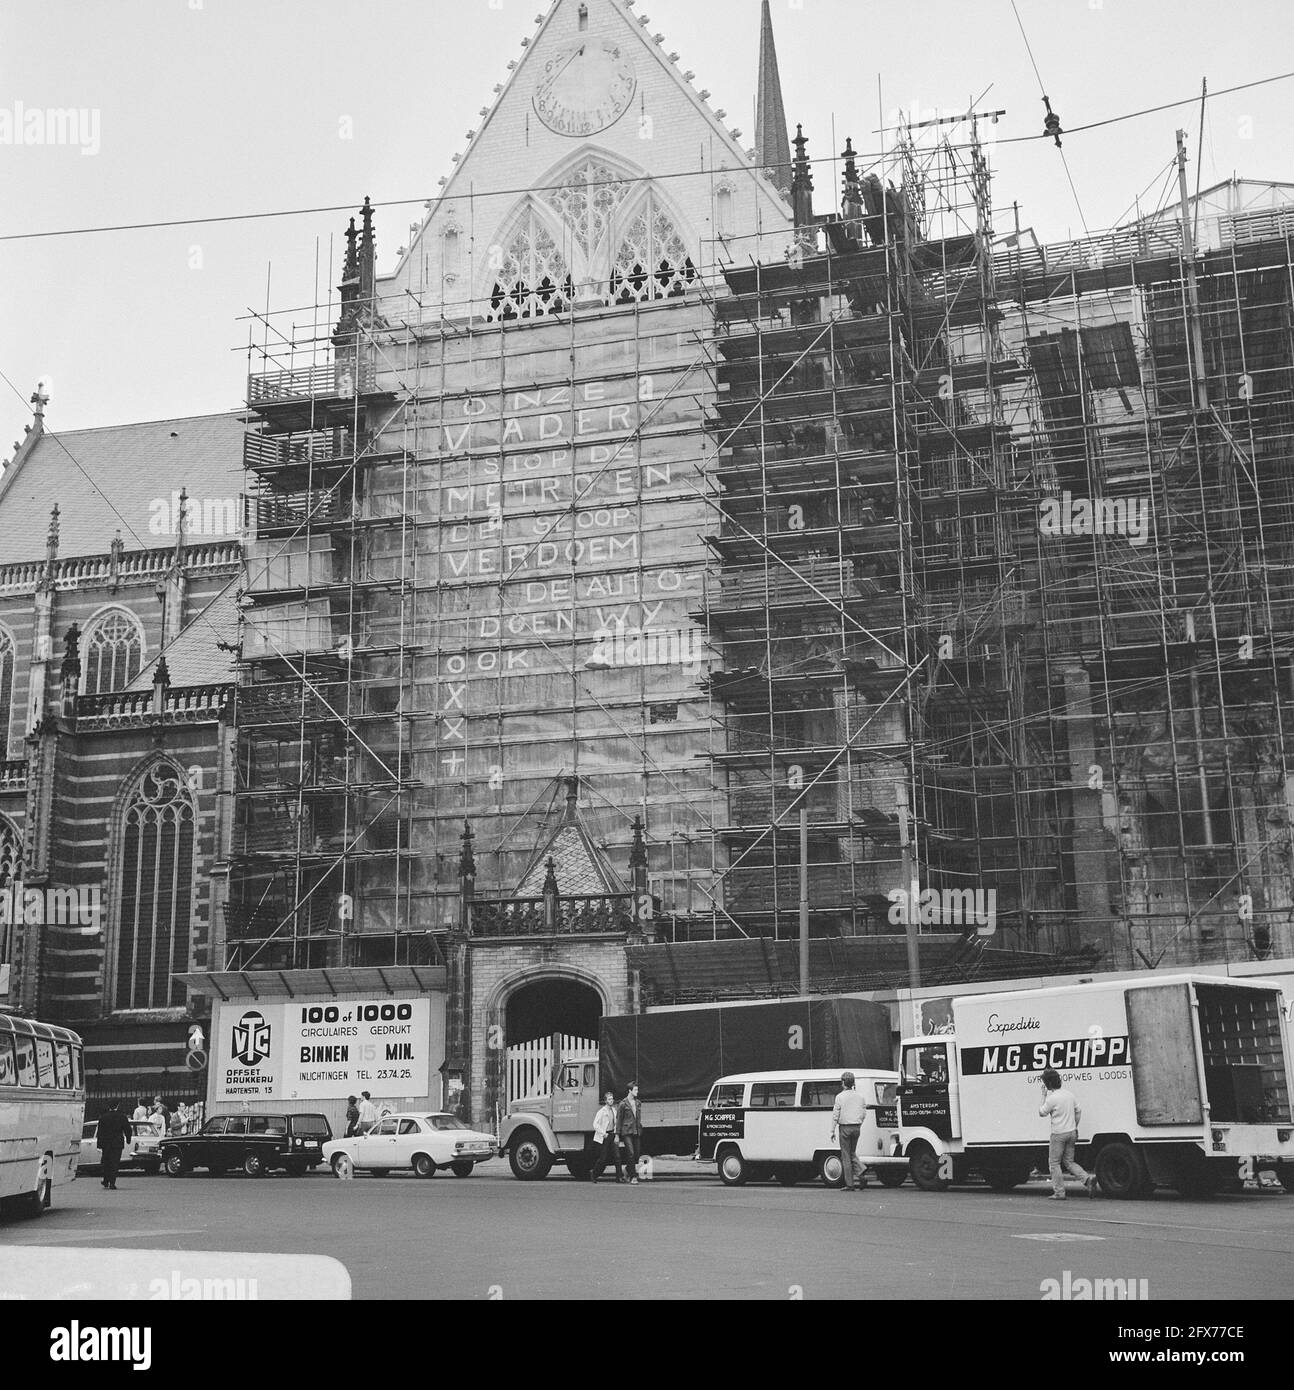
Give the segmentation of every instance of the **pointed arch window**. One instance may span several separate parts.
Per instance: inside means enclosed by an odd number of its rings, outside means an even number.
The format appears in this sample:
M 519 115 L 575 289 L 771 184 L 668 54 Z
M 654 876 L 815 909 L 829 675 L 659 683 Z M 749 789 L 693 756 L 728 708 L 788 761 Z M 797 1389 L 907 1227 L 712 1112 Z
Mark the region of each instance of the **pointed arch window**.
M 98 694 L 125 689 L 138 674 L 142 666 L 144 646 L 142 627 L 134 615 L 124 609 L 114 607 L 94 620 L 84 640 L 83 657 L 83 694 Z
M 567 262 L 551 233 L 531 208 L 508 244 L 491 294 L 487 318 L 493 321 L 547 317 L 570 310 L 574 297 L 574 285 Z
M 4 628 L 0 626 L 0 759 L 7 757 L 16 662 L 16 648 L 11 634 Z
M 184 1003 L 183 989 L 172 976 L 187 967 L 192 914 L 195 805 L 181 769 L 165 760 L 151 765 L 141 776 L 126 801 L 117 830 L 117 927 L 112 989 L 112 1005 L 118 1009 L 164 1008 Z
M 20 838 L 16 829 L 4 816 L 0 816 L 0 894 L 9 884 L 16 884 L 21 875 L 22 847 Z M 15 930 L 12 924 L 13 913 L 7 911 L 0 920 L 0 964 L 13 961 L 15 944 L 14 936 Z
M 685 244 L 670 216 L 650 197 L 633 220 L 621 241 L 613 262 L 610 284 L 611 301 L 618 304 L 630 304 L 682 296 L 699 276 Z

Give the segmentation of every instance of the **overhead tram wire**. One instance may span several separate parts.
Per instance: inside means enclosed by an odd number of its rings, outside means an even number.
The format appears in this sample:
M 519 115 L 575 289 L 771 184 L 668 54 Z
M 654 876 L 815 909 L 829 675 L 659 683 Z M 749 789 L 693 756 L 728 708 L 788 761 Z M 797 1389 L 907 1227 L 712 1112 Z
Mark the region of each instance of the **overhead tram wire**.
M 0 234 L 0 243 L 115 232 L 128 232 L 265 220 L 283 217 L 311 216 L 350 213 L 352 203 L 217 215 L 205 217 L 174 218 L 145 222 L 95 225 Z M 1188 97 L 1066 128 L 1063 133 L 1070 136 L 1183 106 L 1194 105 L 1199 98 L 1194 94 Z M 619 184 L 655 182 L 689 178 L 709 178 L 711 170 L 690 170 L 638 176 L 630 175 L 613 181 Z M 1208 95 L 1216 98 L 1294 78 L 1293 71 L 1216 90 Z M 560 185 L 533 185 L 526 187 L 477 191 L 476 198 L 520 196 L 530 193 L 555 191 Z M 376 206 L 391 209 L 439 202 L 443 194 L 433 196 L 380 200 Z M 1035 142 L 1051 138 L 1045 131 L 1037 134 L 1001 138 L 993 142 L 999 145 Z M 855 152 L 860 160 L 883 161 L 891 152 L 882 149 Z M 831 165 L 834 161 L 834 155 L 809 158 L 809 165 Z M 955 148 L 968 148 L 971 142 L 952 142 Z M 593 181 L 589 186 L 595 188 L 612 181 Z M 748 169 L 758 173 L 758 165 L 751 164 Z

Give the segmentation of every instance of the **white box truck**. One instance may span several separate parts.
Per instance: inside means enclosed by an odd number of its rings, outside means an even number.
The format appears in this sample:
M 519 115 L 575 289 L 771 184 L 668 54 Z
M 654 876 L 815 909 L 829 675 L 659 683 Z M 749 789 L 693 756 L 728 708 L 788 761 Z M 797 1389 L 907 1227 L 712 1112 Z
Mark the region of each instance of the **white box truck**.
M 904 1039 L 898 1100 L 900 1141 L 916 1186 L 934 1192 L 977 1172 L 995 1189 L 1007 1191 L 1047 1164 L 1048 1121 L 1039 1116 L 1043 1070 L 1054 1068 L 1081 1105 L 1077 1162 L 1096 1173 L 1102 1193 L 1115 1198 L 1144 1197 L 1161 1185 L 1199 1196 L 1264 1168 L 1275 1168 L 1288 1192 L 1294 1189 L 1294 1117 L 1291 1113 L 1291 1060 L 1281 987 L 1272 981 L 1183 975 L 1135 981 L 1110 981 L 954 998 L 951 1033 Z

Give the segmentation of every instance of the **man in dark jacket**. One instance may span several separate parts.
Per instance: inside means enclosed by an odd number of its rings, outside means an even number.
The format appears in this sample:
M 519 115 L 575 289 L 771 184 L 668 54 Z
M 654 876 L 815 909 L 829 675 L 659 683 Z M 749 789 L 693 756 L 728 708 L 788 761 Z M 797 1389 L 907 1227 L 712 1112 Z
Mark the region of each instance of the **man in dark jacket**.
M 114 1101 L 98 1121 L 98 1145 L 101 1154 L 102 1172 L 102 1187 L 116 1191 L 116 1178 L 122 1150 L 131 1136 L 130 1124 L 118 1107 Z
M 638 1185 L 637 1167 L 641 1154 L 641 1104 L 638 1093 L 638 1086 L 636 1081 L 629 1086 L 627 1094 L 620 1104 L 617 1111 L 616 1135 L 625 1151 L 625 1164 L 631 1185 Z

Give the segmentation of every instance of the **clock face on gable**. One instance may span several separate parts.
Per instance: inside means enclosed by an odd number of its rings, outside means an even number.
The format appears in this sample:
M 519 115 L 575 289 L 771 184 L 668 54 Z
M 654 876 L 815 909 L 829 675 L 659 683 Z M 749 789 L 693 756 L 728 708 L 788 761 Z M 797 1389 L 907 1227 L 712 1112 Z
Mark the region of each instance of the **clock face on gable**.
M 617 122 L 628 108 L 636 92 L 637 78 L 632 64 L 619 45 L 599 40 L 587 40 L 567 47 L 553 56 L 544 66 L 533 100 L 535 111 L 546 126 L 559 135 L 580 138 L 600 132 Z

